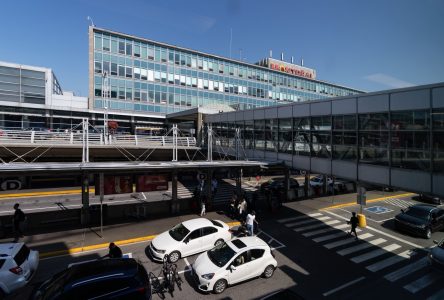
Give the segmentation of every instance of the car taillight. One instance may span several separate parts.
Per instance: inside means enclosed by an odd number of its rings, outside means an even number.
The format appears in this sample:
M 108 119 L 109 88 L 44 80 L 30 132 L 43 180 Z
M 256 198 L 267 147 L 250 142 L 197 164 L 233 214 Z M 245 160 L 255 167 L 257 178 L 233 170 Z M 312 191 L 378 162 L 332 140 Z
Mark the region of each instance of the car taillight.
M 146 290 L 146 288 L 144 287 L 142 287 L 136 290 L 141 294 L 145 294 Z
M 9 271 L 17 275 L 21 275 L 23 272 L 22 268 L 18 266 L 15 267 L 10 269 L 9 270 Z

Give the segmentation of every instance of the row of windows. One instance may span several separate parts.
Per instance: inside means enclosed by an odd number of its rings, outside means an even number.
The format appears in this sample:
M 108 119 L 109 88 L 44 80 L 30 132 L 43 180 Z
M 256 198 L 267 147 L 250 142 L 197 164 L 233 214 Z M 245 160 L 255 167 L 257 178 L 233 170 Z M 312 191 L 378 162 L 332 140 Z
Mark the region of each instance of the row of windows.
M 325 95 L 321 95 L 309 92 L 305 92 L 303 87 L 299 87 L 301 90 L 274 87 L 270 85 L 256 83 L 244 80 L 238 80 L 227 77 L 176 68 L 162 66 L 150 63 L 147 68 L 127 66 L 112 62 L 103 62 L 96 61 L 94 66 L 96 75 L 106 73 L 111 75 L 111 78 L 116 77 L 145 81 L 158 82 L 186 86 L 213 91 L 248 95 L 252 97 L 266 98 L 275 100 L 294 101 L 318 99 L 327 97 Z
M 241 78 L 247 78 L 279 85 L 297 88 L 297 82 L 302 81 L 306 89 L 320 93 L 341 96 L 355 94 L 356 92 L 348 89 L 335 87 L 328 85 L 300 79 L 290 76 L 278 74 L 274 72 L 261 70 L 252 67 L 235 64 L 229 62 L 198 55 L 192 54 L 169 48 L 166 48 L 127 39 L 123 39 L 113 36 L 103 35 L 99 33 L 95 33 L 94 48 L 98 51 L 110 52 L 114 54 L 119 54 L 141 59 L 173 64 L 210 72 L 217 74 L 224 74 Z
M 421 110 L 415 111 L 392 112 L 388 122 L 388 114 L 376 114 L 342 115 L 336 116 L 242 121 L 233 123 L 213 123 L 213 129 L 215 133 L 213 140 L 215 146 L 234 147 L 235 143 L 235 133 L 236 127 L 240 129 L 243 145 L 247 149 L 266 150 L 297 155 L 344 160 L 351 160 L 363 163 L 383 165 L 402 168 L 426 170 L 432 170 L 432 158 L 434 171 L 444 171 L 444 110 L 438 110 L 433 112 Z

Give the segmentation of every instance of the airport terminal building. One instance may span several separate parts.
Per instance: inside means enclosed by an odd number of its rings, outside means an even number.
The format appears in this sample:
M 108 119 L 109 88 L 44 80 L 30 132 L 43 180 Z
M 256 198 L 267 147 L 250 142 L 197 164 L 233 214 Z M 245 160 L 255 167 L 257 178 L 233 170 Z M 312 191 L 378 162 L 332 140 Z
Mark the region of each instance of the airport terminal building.
M 169 114 L 198 107 L 212 108 L 219 111 L 250 109 L 294 102 L 321 99 L 329 97 L 353 95 L 362 92 L 357 90 L 317 80 L 315 70 L 280 60 L 268 58 L 254 64 L 188 49 L 95 27 L 89 27 L 89 97 L 79 97 L 70 92 L 64 90 L 51 69 L 4 62 L 0 62 L 0 127 L 12 129 L 40 128 L 49 129 L 70 129 L 86 117 L 94 124 L 103 124 L 103 111 L 108 110 L 108 119 L 119 123 L 119 131 L 135 133 L 135 127 L 161 128 L 165 126 Z

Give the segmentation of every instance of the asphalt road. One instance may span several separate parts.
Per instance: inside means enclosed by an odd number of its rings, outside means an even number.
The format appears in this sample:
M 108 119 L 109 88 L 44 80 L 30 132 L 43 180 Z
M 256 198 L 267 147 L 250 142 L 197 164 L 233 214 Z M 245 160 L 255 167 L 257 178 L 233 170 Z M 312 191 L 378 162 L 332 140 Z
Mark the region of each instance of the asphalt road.
M 278 267 L 273 277 L 267 280 L 262 278 L 256 279 L 230 287 L 222 295 L 206 294 L 197 291 L 188 271 L 190 266 L 198 255 L 179 260 L 178 267 L 185 282 L 182 286 L 182 290 L 175 293 L 173 298 L 188 299 L 258 299 L 280 289 L 291 288 L 305 299 L 426 299 L 444 299 L 444 275 L 428 265 L 427 256 L 427 248 L 433 245 L 432 241 L 396 232 L 389 226 L 391 218 L 400 210 L 399 205 L 407 205 L 416 201 L 403 197 L 400 201 L 381 201 L 376 204 L 393 210 L 377 216 L 368 215 L 366 228 L 360 229 L 358 242 L 343 231 L 350 229 L 346 223 L 351 211 L 355 211 L 359 207 L 352 206 L 338 209 L 313 211 L 302 213 L 294 210 L 300 208 L 297 202 L 285 204 L 278 214 L 268 219 L 260 220 L 260 237 L 269 243 L 275 250 Z M 25 299 L 32 289 L 32 285 L 47 278 L 73 262 L 95 259 L 106 254 L 105 249 L 74 255 L 43 259 L 31 285 L 25 288 L 9 299 Z M 148 242 L 142 242 L 121 247 L 125 253 L 132 253 L 133 257 L 141 261 L 148 271 L 158 275 L 162 266 L 151 260 L 147 252 Z M 433 235 L 434 239 L 444 238 L 444 232 L 438 232 Z M 171 295 L 166 295 L 167 299 L 172 299 Z

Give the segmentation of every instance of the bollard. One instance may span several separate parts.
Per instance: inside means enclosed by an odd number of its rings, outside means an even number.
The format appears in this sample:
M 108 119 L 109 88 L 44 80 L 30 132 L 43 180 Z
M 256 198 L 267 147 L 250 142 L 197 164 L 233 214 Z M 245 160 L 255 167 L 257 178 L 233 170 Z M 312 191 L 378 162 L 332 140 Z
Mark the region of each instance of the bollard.
M 359 227 L 364 228 L 366 227 L 366 218 L 364 214 L 357 214 L 358 222 Z

